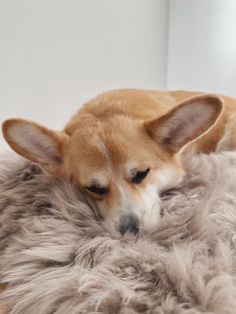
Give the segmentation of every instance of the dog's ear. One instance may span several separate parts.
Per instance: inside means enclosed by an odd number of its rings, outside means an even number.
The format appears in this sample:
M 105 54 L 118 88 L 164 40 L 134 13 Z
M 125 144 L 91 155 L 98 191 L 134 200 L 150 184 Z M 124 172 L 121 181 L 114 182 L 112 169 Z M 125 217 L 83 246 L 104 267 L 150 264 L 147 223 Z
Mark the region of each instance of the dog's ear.
M 222 112 L 224 107 L 221 98 L 211 95 L 204 95 L 202 96 L 196 96 L 185 100 L 162 116 L 156 119 L 147 121 L 145 123 L 146 130 L 153 140 L 170 152 L 172 153 L 176 153 L 188 143 L 199 137 L 215 124 Z
M 66 133 L 53 131 L 33 122 L 27 120 L 19 119 L 9 119 L 4 122 L 2 126 L 3 134 L 6 140 L 13 150 L 24 157 L 34 162 L 38 163 L 51 173 L 56 175 L 61 176 L 63 172 L 63 146 L 69 136 L 65 134 Z

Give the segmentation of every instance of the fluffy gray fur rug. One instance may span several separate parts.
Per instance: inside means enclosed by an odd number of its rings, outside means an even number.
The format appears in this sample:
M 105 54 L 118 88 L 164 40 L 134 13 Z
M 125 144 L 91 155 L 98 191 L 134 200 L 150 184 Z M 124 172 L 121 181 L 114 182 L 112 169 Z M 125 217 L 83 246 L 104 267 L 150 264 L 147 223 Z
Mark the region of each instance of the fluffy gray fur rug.
M 123 237 L 103 223 L 98 221 L 78 190 L 42 172 L 37 166 L 10 155 L 0 159 L 0 284 L 6 284 L 0 312 L 32 314 L 125 313 L 187 314 L 208 313 L 231 314 L 236 313 L 236 191 L 236 151 L 217 154 L 197 156 L 186 161 L 188 175 L 182 185 L 177 189 L 163 195 L 162 219 L 159 227 L 149 233 L 136 237 L 129 235 Z

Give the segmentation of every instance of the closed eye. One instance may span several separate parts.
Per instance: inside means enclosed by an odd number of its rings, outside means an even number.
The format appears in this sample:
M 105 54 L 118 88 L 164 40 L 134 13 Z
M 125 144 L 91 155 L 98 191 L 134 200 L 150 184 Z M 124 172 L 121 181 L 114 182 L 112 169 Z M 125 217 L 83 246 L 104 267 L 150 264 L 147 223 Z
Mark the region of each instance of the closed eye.
M 100 195 L 104 195 L 108 193 L 108 189 L 104 187 L 100 187 L 93 185 L 85 188 L 87 189 L 87 190 L 93 193 Z
M 138 171 L 132 179 L 132 181 L 134 184 L 138 184 L 142 182 L 148 174 L 150 170 L 150 168 L 145 169 L 147 170 L 142 171 Z

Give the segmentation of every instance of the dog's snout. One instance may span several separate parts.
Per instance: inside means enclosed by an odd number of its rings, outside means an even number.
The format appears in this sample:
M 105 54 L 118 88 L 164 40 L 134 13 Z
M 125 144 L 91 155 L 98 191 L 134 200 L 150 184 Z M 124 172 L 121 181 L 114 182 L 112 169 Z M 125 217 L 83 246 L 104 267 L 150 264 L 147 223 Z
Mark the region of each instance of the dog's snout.
M 122 216 L 121 216 L 120 220 L 119 229 L 120 233 L 123 235 L 126 233 L 131 233 L 135 235 L 139 232 L 139 221 L 137 216 L 133 214 L 127 214 Z

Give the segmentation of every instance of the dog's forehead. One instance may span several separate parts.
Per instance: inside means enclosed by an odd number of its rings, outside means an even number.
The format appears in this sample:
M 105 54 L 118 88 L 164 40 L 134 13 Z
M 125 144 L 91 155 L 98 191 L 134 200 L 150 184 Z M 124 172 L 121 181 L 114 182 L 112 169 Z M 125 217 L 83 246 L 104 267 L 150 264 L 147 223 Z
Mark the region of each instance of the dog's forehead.
M 111 167 L 116 167 L 119 165 L 124 164 L 129 157 L 129 152 L 131 144 L 127 138 L 127 134 L 123 133 L 122 130 L 114 132 L 114 130 L 109 130 L 95 130 L 95 132 L 91 132 L 88 139 L 86 144 L 83 149 L 87 149 L 88 155 L 94 158 L 100 165 L 104 163 L 105 164 Z
M 91 173 L 98 173 L 99 178 L 110 173 L 114 173 L 114 171 L 120 173 L 121 169 L 127 172 L 131 171 L 139 166 L 141 161 L 146 159 L 145 151 L 142 146 L 143 141 L 141 132 L 137 125 L 128 119 L 127 120 L 121 119 L 116 119 L 100 122 L 90 124 L 78 129 L 72 136 L 71 143 L 71 150 L 73 150 L 73 158 L 80 167 L 84 174 L 86 170 L 86 176 L 90 176 Z
M 137 125 L 128 119 L 121 118 L 123 119 L 113 118 L 115 119 L 108 119 L 104 121 L 92 120 L 88 123 L 82 127 L 77 130 L 73 136 L 72 139 L 78 143 L 78 145 L 83 145 L 82 149 L 87 148 L 88 152 L 96 152 L 102 155 L 107 158 L 116 157 L 121 157 L 120 154 L 124 155 L 128 148 L 128 147 L 132 145 L 134 139 L 138 140 L 138 134 Z

